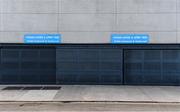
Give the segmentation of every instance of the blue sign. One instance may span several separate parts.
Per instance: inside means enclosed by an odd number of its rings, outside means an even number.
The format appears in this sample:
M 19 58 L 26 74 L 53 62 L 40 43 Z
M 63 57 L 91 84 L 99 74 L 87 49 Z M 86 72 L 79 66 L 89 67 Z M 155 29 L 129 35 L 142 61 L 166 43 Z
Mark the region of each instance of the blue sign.
M 24 36 L 24 43 L 35 44 L 33 43 L 38 44 L 56 44 L 61 43 L 61 35 L 59 34 L 28 34 Z
M 149 43 L 149 35 L 145 34 L 112 34 L 111 38 L 111 42 L 115 44 L 145 44 Z

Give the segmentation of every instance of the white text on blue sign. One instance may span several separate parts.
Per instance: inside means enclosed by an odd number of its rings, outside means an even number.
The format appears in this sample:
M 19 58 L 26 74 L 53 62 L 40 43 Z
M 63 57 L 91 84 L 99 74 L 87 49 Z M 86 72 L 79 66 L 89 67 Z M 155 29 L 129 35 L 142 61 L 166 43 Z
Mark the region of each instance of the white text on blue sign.
M 29 43 L 29 44 L 33 43 L 38 44 L 56 44 L 61 43 L 61 35 L 59 34 L 28 34 L 24 36 L 24 43 Z
M 145 44 L 149 43 L 149 35 L 145 34 L 112 34 L 111 38 L 111 42 L 117 44 Z

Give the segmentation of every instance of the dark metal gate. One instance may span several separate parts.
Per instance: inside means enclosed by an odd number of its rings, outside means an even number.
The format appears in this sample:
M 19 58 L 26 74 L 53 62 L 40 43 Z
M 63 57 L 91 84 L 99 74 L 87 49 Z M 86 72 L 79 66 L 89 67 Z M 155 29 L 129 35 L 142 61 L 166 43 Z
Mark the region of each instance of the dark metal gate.
M 180 83 L 180 50 L 176 50 L 170 49 L 172 50 L 159 50 L 155 49 L 153 50 L 125 50 L 124 53 L 124 70 L 125 84 L 136 85 L 179 85 Z
M 50 47 L 39 47 L 31 46 L 18 47 L 15 46 L 11 47 L 2 47 L 1 52 L 1 66 L 0 83 L 3 84 L 55 84 L 55 49 Z
M 180 45 L 112 45 L 108 44 L 96 45 L 32 45 L 17 44 L 13 45 L 9 44 L 8 45 L 0 45 L 0 84 L 105 84 L 132 85 L 180 85 Z
M 90 46 L 81 46 L 75 47 L 72 46 L 68 47 L 61 47 L 57 48 L 56 57 L 57 64 L 56 65 L 57 70 L 56 71 L 57 79 L 57 83 L 60 84 L 122 84 L 123 80 L 122 65 L 122 49 L 116 48 L 118 47 L 100 46 L 96 47 Z

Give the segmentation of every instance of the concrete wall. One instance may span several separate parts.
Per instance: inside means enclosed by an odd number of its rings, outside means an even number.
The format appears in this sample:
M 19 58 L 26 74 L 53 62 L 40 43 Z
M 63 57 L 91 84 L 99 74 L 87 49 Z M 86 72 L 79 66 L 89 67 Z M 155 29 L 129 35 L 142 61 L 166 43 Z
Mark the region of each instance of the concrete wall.
M 62 43 L 110 43 L 110 35 L 113 33 L 138 33 L 149 34 L 151 38 L 150 41 L 152 43 L 180 43 L 180 0 L 0 0 L 0 42 L 9 43 L 22 43 L 24 34 L 39 33 L 62 33 Z

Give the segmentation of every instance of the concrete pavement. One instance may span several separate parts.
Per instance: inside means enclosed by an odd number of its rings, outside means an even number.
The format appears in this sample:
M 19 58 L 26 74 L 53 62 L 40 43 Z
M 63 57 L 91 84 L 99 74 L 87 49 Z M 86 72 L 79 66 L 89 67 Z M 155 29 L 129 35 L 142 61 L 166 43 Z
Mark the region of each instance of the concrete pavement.
M 92 85 L 61 85 L 62 88 L 59 90 L 1 90 L 6 86 L 0 86 L 0 102 L 7 101 L 35 101 L 39 102 L 44 101 L 53 101 L 57 102 L 62 101 L 69 101 L 88 102 L 95 101 L 104 102 L 108 101 L 119 102 L 172 102 L 176 102 L 180 103 L 180 87 L 176 86 L 112 86 Z

